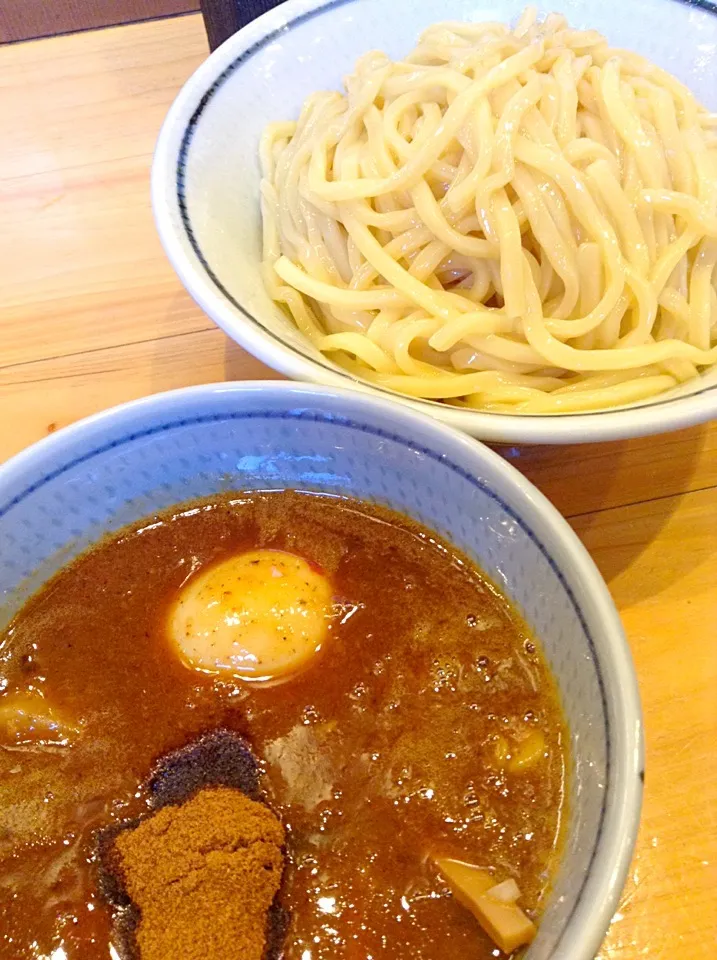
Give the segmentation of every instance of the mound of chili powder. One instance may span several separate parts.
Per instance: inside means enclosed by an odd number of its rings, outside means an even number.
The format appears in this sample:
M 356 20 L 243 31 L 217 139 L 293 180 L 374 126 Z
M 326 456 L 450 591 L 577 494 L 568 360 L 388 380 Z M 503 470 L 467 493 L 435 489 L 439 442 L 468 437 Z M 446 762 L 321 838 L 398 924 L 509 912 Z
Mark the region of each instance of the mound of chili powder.
M 99 837 L 100 889 L 113 907 L 121 956 L 143 960 L 273 960 L 279 955 L 287 921 L 277 901 L 284 863 L 284 832 L 281 823 L 266 805 L 253 798 L 258 795 L 258 766 L 246 743 L 236 734 L 220 730 L 166 757 L 155 770 L 149 782 L 152 812 L 139 820 L 111 827 Z

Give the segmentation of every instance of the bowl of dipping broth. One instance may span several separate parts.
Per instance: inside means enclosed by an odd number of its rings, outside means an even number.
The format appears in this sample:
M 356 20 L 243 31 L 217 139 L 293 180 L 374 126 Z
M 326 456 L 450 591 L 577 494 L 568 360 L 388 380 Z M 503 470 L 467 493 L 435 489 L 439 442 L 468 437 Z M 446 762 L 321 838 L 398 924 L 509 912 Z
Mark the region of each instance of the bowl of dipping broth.
M 636 839 L 643 781 L 642 722 L 635 676 L 617 612 L 600 575 L 578 538 L 545 497 L 495 453 L 461 433 L 392 401 L 342 389 L 248 382 L 188 388 L 126 404 L 78 423 L 43 440 L 0 467 L 0 807 L 9 829 L 0 836 L 0 870 L 11 896 L 0 927 L 2 950 L 44 957 L 61 948 L 67 960 L 108 956 L 167 957 L 177 942 L 192 944 L 185 956 L 323 958 L 353 950 L 364 956 L 470 958 L 522 955 L 528 960 L 593 960 L 616 907 Z
M 717 414 L 717 155 L 715 65 L 717 17 L 708 4 L 686 4 L 677 0 L 571 0 L 561 17 L 548 7 L 523 12 L 522 0 L 494 4 L 455 0 L 448 13 L 432 0 L 288 0 L 227 40 L 188 80 L 170 110 L 157 143 L 152 176 L 153 207 L 161 241 L 182 282 L 201 307 L 235 341 L 288 377 L 382 395 L 484 440 L 508 443 L 569 443 L 619 439 L 666 431 L 709 420 Z

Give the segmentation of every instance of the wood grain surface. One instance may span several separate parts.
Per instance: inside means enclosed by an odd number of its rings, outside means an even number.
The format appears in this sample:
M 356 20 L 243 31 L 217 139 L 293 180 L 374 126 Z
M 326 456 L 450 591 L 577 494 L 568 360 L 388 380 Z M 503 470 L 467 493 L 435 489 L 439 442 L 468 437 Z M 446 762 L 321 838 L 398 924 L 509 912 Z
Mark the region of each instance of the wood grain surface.
M 200 17 L 191 16 L 6 47 L 0 50 L 0 265 L 0 459 L 8 457 L 49 432 L 108 405 L 161 390 L 208 381 L 278 376 L 228 340 L 189 299 L 163 256 L 150 214 L 148 177 L 153 146 L 163 116 L 179 86 L 207 54 L 207 42 Z M 639 675 L 647 732 L 647 775 L 644 814 L 638 848 L 622 904 L 599 956 L 604 960 L 713 960 L 717 951 L 717 424 L 652 438 L 600 445 L 551 448 L 502 448 L 501 453 L 540 487 L 571 522 L 603 572 L 622 615 Z

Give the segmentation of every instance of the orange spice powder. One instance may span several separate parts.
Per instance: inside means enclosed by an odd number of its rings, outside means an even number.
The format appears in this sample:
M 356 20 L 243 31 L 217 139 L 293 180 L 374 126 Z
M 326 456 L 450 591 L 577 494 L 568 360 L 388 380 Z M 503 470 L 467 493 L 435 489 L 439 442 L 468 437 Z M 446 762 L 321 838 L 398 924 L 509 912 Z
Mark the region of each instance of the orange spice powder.
M 165 807 L 136 827 L 118 834 L 114 844 L 118 865 L 128 894 L 141 913 L 136 938 L 141 960 L 166 960 L 180 957 L 184 960 L 262 960 L 266 943 L 268 911 L 280 886 L 283 866 L 284 829 L 269 808 L 234 789 L 219 787 L 203 789 L 183 805 Z

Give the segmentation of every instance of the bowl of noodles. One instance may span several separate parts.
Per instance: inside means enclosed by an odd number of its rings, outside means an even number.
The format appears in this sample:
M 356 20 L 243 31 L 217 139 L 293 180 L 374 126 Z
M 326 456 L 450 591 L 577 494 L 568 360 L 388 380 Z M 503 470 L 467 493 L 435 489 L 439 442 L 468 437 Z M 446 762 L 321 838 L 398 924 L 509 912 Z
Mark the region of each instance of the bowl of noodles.
M 563 4 L 565 15 L 507 0 L 499 4 L 454 0 L 449 9 L 430 0 L 288 0 L 230 38 L 190 77 L 169 112 L 158 142 L 152 177 L 153 208 L 164 248 L 188 291 L 227 334 L 272 367 L 293 378 L 381 393 L 481 438 L 498 442 L 577 442 L 625 438 L 689 426 L 717 416 L 717 125 L 715 84 L 717 16 L 712 5 L 671 0 L 613 0 L 597 5 L 575 0 Z

